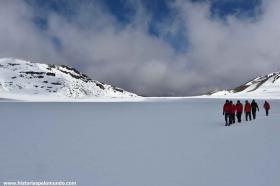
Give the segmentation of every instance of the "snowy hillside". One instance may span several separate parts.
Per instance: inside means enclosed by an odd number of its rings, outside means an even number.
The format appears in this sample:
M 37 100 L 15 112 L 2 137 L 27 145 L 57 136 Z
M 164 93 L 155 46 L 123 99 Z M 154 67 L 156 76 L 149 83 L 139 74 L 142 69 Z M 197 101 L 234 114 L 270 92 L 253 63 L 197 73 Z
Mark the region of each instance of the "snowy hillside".
M 245 84 L 230 90 L 226 90 L 209 93 L 210 97 L 245 97 L 266 98 L 280 98 L 280 72 L 276 72 L 268 75 L 258 77 L 246 83 Z
M 62 65 L 61 66 L 36 63 L 17 59 L 6 58 L 4 59 L 0 59 L 0 98 L 4 98 L 24 100 L 28 100 L 59 99 L 63 100 L 81 98 L 121 98 L 138 97 L 134 94 L 126 91 L 122 89 L 96 81 L 91 79 L 87 76 L 70 67 Z

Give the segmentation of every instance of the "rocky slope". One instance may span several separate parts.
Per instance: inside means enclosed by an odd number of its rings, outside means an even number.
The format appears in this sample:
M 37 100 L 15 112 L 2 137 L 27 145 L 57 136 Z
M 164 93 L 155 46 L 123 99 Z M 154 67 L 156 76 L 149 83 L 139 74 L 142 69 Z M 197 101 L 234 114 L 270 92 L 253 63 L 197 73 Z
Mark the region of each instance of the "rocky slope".
M 227 90 L 218 91 L 214 92 L 211 92 L 207 95 L 214 97 L 250 97 L 271 98 L 280 98 L 280 72 L 275 72 L 270 74 L 258 77 L 240 86 L 233 89 Z
M 3 59 L 0 59 L 0 98 L 21 99 L 25 99 L 32 100 L 32 98 L 55 98 L 62 99 L 93 98 L 124 98 L 137 97 L 137 95 L 126 91 L 120 88 L 116 87 L 93 80 L 84 74 L 81 73 L 75 69 L 64 65 L 52 65 L 35 63 L 18 59 L 7 58 Z

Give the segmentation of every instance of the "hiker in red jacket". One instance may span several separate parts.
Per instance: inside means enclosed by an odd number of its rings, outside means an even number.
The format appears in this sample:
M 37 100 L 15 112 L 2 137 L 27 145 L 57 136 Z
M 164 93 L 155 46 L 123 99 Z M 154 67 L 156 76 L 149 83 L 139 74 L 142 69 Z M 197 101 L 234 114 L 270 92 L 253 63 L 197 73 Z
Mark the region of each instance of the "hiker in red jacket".
M 243 111 L 243 107 L 242 103 L 238 100 L 236 104 L 236 109 L 237 115 L 236 113 L 237 117 L 238 123 L 241 123 L 241 120 Z
M 246 121 L 248 121 L 248 116 L 251 122 L 251 106 L 249 102 L 247 101 L 249 100 L 246 100 L 244 110 L 246 118 Z
M 226 121 L 225 126 L 229 126 L 231 122 L 230 116 L 231 110 L 231 106 L 228 100 L 227 99 L 223 107 L 223 114 L 225 117 L 225 123 Z
M 231 117 L 231 123 L 229 124 L 234 124 L 235 122 L 235 118 L 236 108 L 235 103 L 234 105 L 232 101 L 230 101 L 231 107 L 231 114 L 230 119 Z
M 266 112 L 266 116 L 268 116 L 270 108 L 270 105 L 266 100 L 263 106 L 263 108 L 264 108 Z

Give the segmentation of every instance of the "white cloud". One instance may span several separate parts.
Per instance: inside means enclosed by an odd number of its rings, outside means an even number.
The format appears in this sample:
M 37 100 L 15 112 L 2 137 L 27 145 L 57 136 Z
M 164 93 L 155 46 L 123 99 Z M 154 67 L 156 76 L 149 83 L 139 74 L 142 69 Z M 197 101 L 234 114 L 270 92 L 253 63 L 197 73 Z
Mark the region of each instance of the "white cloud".
M 32 22 L 33 15 L 31 7 L 27 6 L 23 1 L 0 1 L 0 57 L 16 57 L 49 63 L 62 63 L 76 67 L 90 76 L 101 81 L 105 81 L 144 95 L 189 95 L 203 92 L 216 87 L 231 87 L 262 73 L 268 73 L 279 69 L 278 60 L 280 56 L 278 44 L 280 40 L 279 32 L 280 26 L 277 22 L 280 17 L 279 9 L 280 3 L 275 0 L 268 0 L 263 3 L 263 14 L 256 20 L 242 19 L 231 16 L 226 21 L 212 18 L 210 17 L 209 3 L 192 3 L 184 1 L 177 1 L 171 5 L 177 14 L 171 17 L 158 27 L 162 30 L 160 37 L 152 36 L 147 32 L 147 25 L 150 20 L 149 15 L 139 3 L 134 4 L 136 13 L 132 20 L 131 24 L 124 26 L 119 24 L 115 18 L 107 12 L 96 5 L 89 8 L 82 6 L 75 20 L 69 21 L 60 15 L 51 13 L 48 17 L 49 28 L 45 31 L 38 29 Z M 168 43 L 162 38 L 167 34 L 174 34 L 183 27 L 187 30 L 183 33 L 188 40 L 186 52 L 179 53 Z M 56 48 L 51 41 L 53 37 L 58 38 L 62 46 L 60 50 Z

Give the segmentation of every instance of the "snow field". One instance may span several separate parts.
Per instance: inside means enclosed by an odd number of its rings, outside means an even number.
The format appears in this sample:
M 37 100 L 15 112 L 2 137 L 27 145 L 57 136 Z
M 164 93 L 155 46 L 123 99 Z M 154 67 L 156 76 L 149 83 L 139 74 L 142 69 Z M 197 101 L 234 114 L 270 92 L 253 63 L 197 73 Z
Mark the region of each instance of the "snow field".
M 257 113 L 257 121 L 245 122 L 228 127 L 224 127 L 224 119 L 222 113 L 223 100 L 215 99 L 174 99 L 167 101 L 128 103 L 49 103 L 1 102 L 0 107 L 1 112 L 0 137 L 0 181 L 23 180 L 49 180 L 77 181 L 79 185 L 86 186 L 90 185 L 99 186 L 187 186 L 235 186 L 239 185 L 252 186 L 276 186 L 280 185 L 279 169 L 280 165 L 279 133 L 280 129 L 279 120 L 280 101 L 274 100 L 270 101 L 272 108 L 270 117 L 266 117 L 263 109 Z M 264 101 L 257 100 L 261 108 Z

